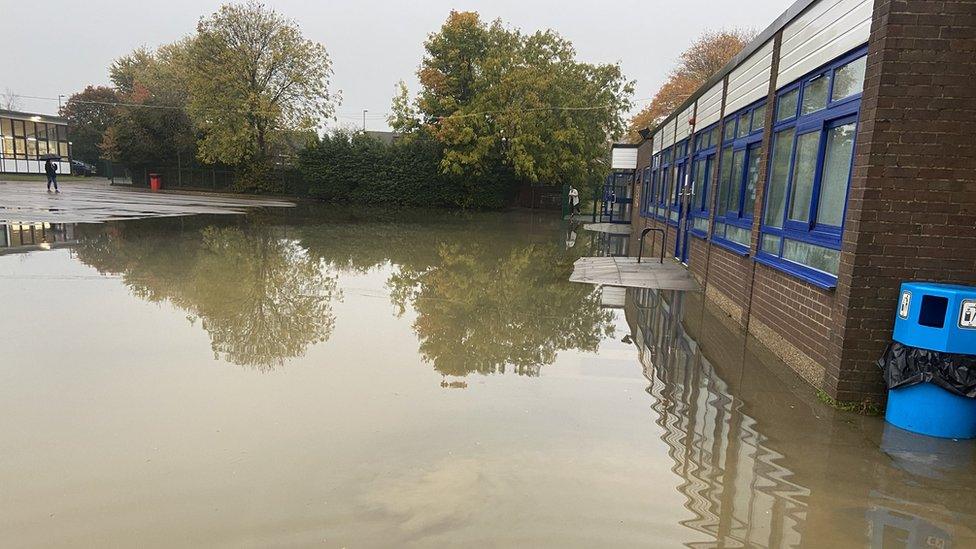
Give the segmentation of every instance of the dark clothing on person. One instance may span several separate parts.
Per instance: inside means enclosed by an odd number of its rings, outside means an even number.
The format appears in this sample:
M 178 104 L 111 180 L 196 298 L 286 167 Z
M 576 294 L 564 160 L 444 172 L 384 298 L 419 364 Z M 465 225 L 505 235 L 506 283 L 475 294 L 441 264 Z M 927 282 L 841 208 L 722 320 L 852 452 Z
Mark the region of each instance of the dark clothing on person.
M 55 164 L 49 158 L 45 163 L 45 171 L 47 175 L 47 187 L 49 192 L 53 183 L 55 191 L 59 191 L 56 178 L 57 174 L 57 168 Z

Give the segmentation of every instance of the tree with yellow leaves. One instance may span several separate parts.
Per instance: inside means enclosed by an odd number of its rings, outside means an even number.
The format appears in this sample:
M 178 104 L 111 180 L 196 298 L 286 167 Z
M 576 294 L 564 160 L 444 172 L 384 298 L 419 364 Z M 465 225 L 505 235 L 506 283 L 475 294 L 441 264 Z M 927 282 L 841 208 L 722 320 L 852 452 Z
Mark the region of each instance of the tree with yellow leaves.
M 722 68 L 754 38 L 755 32 L 734 29 L 715 32 L 707 30 L 681 54 L 677 65 L 670 73 L 668 79 L 657 92 L 649 104 L 632 118 L 629 124 L 626 138 L 632 142 L 640 142 L 638 131 L 645 128 L 652 128 L 675 110 L 714 74 Z

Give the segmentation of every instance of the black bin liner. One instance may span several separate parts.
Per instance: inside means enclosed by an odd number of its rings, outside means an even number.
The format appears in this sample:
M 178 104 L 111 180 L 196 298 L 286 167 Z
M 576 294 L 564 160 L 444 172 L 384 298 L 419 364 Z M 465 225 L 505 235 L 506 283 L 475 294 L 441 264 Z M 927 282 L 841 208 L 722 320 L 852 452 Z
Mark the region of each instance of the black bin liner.
M 891 342 L 877 363 L 882 370 L 888 389 L 907 387 L 925 382 L 930 382 L 954 394 L 976 399 L 976 355 L 969 355 L 946 353 L 903 345 L 897 342 Z

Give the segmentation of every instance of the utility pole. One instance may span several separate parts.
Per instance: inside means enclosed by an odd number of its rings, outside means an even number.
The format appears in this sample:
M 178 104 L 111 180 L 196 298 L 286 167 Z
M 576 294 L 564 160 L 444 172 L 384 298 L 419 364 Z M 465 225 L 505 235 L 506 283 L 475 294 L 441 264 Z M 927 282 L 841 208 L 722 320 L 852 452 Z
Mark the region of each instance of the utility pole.
M 363 131 L 365 134 L 366 130 L 366 115 L 368 111 L 369 110 L 364 109 L 363 112 Z
M 64 96 L 63 94 L 59 94 L 58 96 L 59 106 L 59 116 L 62 108 L 62 99 Z

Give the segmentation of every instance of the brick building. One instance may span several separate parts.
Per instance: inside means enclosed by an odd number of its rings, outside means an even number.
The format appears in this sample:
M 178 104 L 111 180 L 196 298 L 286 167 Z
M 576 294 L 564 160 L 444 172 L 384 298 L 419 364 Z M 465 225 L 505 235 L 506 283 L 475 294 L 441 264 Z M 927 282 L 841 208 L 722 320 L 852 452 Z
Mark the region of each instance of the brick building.
M 737 56 L 660 124 L 646 130 L 639 148 L 633 233 L 650 225 L 667 230 L 666 252 L 686 264 L 705 289 L 706 297 L 813 385 L 840 401 L 877 400 L 884 392 L 875 362 L 890 339 L 899 283 L 909 278 L 976 285 L 976 0 L 798 0 Z

